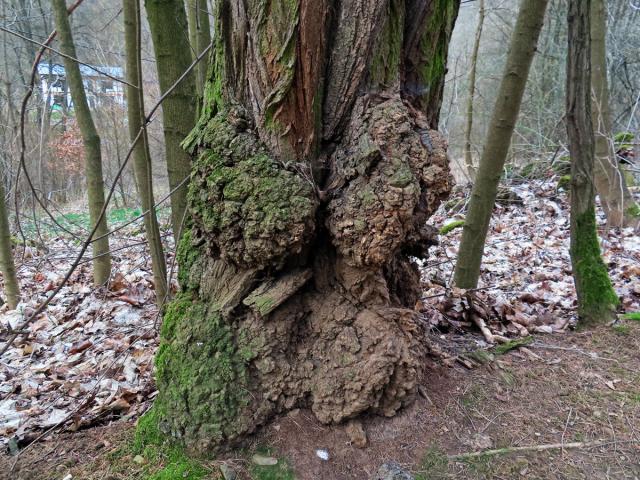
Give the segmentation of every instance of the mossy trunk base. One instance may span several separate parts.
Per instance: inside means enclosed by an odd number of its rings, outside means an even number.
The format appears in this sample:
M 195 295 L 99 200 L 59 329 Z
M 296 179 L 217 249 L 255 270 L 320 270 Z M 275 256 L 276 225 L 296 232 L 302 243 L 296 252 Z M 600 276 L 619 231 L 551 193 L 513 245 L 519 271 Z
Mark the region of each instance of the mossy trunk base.
M 339 423 L 367 412 L 391 417 L 413 399 L 423 368 L 427 342 L 422 320 L 413 309 L 421 295 L 420 276 L 413 259 L 425 259 L 438 233 L 426 223 L 452 186 L 444 138 L 436 131 L 444 79 L 447 47 L 459 3 L 436 0 L 356 0 L 336 6 L 325 0 L 274 1 L 216 2 L 216 23 L 212 65 L 197 126 L 183 144 L 195 158 L 187 199 L 189 218 L 179 251 L 181 294 L 166 310 L 157 360 L 158 395 L 152 417 L 143 424 L 157 427 L 156 433 L 198 453 L 236 445 L 275 415 L 294 408 L 309 407 L 322 423 Z
M 277 413 L 308 406 L 323 423 L 338 423 L 368 411 L 390 417 L 412 400 L 424 363 L 426 337 L 414 307 L 420 295 L 419 274 L 409 255 L 424 258 L 437 233 L 425 223 L 451 186 L 444 141 L 438 133 L 428 129 L 424 117 L 408 110 L 399 96 L 385 100 L 363 99 L 357 103 L 343 143 L 329 160 L 337 166 L 332 189 L 319 199 L 305 175 L 272 159 L 254 134 L 241 107 L 235 107 L 212 118 L 202 136 L 200 157 L 195 165 L 188 198 L 192 223 L 179 248 L 180 280 L 183 291 L 167 309 L 162 329 L 160 350 L 156 359 L 159 394 L 155 407 L 160 431 L 201 452 L 238 442 Z

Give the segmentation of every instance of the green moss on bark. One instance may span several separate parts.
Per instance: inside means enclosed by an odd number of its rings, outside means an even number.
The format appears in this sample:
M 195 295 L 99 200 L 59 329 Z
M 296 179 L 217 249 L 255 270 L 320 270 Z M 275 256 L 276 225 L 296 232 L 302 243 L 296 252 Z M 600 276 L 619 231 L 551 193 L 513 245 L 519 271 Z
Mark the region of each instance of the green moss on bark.
M 208 245 L 222 257 L 244 267 L 257 267 L 280 266 L 286 258 L 299 252 L 314 232 L 316 199 L 312 184 L 295 172 L 291 171 L 266 153 L 252 134 L 244 131 L 242 112 L 239 108 L 216 116 L 202 133 L 202 141 L 207 147 L 195 164 L 188 196 L 189 206 L 194 224 L 202 233 Z M 235 114 L 236 127 L 227 119 Z
M 378 38 L 377 45 L 371 59 L 370 76 L 373 83 L 381 87 L 389 87 L 399 80 L 399 72 L 401 60 L 404 25 L 404 3 L 397 0 L 391 0 L 388 5 L 388 11 L 382 33 Z
M 439 84 L 443 79 L 446 73 L 446 68 L 448 45 L 448 41 L 446 41 L 446 34 L 443 30 L 443 25 L 450 25 L 456 13 L 456 9 L 455 2 L 450 0 L 435 0 L 427 31 L 422 35 L 420 47 L 425 59 L 429 57 L 430 61 L 424 63 L 421 70 L 422 84 L 429 88 Z
M 199 283 L 199 277 L 193 268 L 195 264 L 203 259 L 203 253 L 202 248 L 193 244 L 193 233 L 191 229 L 186 229 L 182 237 L 179 242 L 176 254 L 176 258 L 179 269 L 177 275 L 179 284 L 184 291 L 193 290 L 197 290 Z
M 132 452 L 137 455 L 142 455 L 150 467 L 145 477 L 149 480 L 169 480 L 180 479 L 199 480 L 204 478 L 211 473 L 210 469 L 201 464 L 198 460 L 188 457 L 182 446 L 174 442 L 160 431 L 159 424 L 162 416 L 158 414 L 160 407 L 156 405 L 139 419 L 132 447 Z M 160 470 L 156 469 L 160 463 Z
M 240 412 L 248 401 L 246 396 L 247 364 L 252 355 L 246 336 L 238 335 L 216 309 L 187 293 L 182 293 L 168 306 L 162 328 L 160 345 L 156 358 L 156 378 L 159 394 L 154 407 L 156 411 L 152 419 L 144 423 L 146 435 L 155 438 L 157 433 L 147 424 L 154 421 L 161 433 L 181 443 L 181 437 L 204 439 L 198 450 L 221 444 L 225 440 L 234 438 L 237 431 L 246 430 L 242 423 L 250 420 Z
M 618 304 L 619 300 L 613 288 L 605 265 L 602 259 L 597 234 L 595 211 L 593 206 L 576 219 L 576 225 L 575 240 L 572 245 L 571 254 L 576 271 L 574 277 L 576 281 L 576 288 L 578 296 L 578 313 L 585 322 L 597 322 L 609 320 Z

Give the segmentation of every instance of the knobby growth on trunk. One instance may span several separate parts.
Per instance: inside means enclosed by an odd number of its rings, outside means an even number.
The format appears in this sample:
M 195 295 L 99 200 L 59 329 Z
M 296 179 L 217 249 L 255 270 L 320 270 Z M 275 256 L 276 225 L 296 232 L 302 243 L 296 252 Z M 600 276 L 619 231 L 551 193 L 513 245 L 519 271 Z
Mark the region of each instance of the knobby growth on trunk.
M 594 135 L 591 114 L 591 93 L 590 60 L 591 56 L 590 21 L 590 0 L 570 0 L 568 11 L 568 46 L 566 92 L 567 129 L 571 159 L 571 234 L 570 253 L 574 278 L 578 300 L 578 312 L 582 320 L 589 322 L 598 322 L 612 319 L 614 310 L 619 301 L 614 291 L 605 265 L 602 261 L 596 227 L 594 175 Z
M 195 156 L 188 196 L 189 223 L 179 248 L 181 293 L 165 312 L 156 364 L 159 395 L 153 410 L 138 427 L 142 435 L 163 434 L 199 451 L 236 443 L 274 415 L 295 407 L 309 406 L 321 422 L 338 423 L 367 411 L 390 417 L 413 399 L 417 381 L 423 372 L 424 330 L 413 308 L 420 297 L 419 273 L 411 257 L 425 258 L 437 232 L 425 223 L 452 187 L 444 139 L 436 130 L 445 73 L 448 43 L 459 3 L 441 0 L 358 0 L 338 2 L 327 0 L 237 1 L 221 0 L 217 5 L 212 73 L 205 89 L 202 116 L 184 145 Z

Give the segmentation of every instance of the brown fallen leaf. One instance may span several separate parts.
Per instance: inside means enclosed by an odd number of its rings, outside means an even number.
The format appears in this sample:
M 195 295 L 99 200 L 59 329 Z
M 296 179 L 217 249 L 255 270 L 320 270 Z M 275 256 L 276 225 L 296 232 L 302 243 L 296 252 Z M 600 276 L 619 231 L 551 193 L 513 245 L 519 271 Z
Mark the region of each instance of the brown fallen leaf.
M 125 399 L 121 397 L 108 405 L 107 409 L 111 411 L 118 412 L 127 411 L 131 407 L 130 403 L 125 400 Z
M 124 276 L 121 272 L 117 272 L 114 276 L 112 280 L 109 285 L 109 289 L 112 291 L 117 291 L 125 289 L 128 286 Z
M 141 307 L 142 303 L 138 300 L 134 298 L 124 295 L 119 296 L 115 299 L 129 304 L 135 307 Z
M 94 344 L 91 341 L 87 340 L 83 340 L 83 341 L 73 344 L 68 353 L 72 355 L 78 353 L 80 353 L 89 348 Z

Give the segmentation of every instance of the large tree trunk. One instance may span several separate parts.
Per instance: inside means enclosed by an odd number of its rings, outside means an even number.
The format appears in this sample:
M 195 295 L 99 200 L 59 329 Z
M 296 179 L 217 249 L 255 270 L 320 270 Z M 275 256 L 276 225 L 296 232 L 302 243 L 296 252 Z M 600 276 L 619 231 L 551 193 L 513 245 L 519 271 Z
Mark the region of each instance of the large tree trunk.
M 595 191 L 593 182 L 594 168 L 594 134 L 591 116 L 590 29 L 590 5 L 592 0 L 569 0 L 568 17 L 568 44 L 566 94 L 567 129 L 571 159 L 571 235 L 570 254 L 578 301 L 578 312 L 582 320 L 588 322 L 612 320 L 615 307 L 619 301 L 612 287 L 606 267 L 602 261 L 596 227 L 595 207 L 594 203 Z
M 145 129 L 135 147 L 133 154 L 135 178 L 143 211 L 147 212 L 144 217 L 145 231 L 150 250 L 157 303 L 160 307 L 167 296 L 167 277 L 166 264 L 155 207 L 152 177 L 152 166 L 147 133 Z M 127 98 L 128 129 L 131 141 L 135 140 L 144 123 L 144 92 L 141 71 L 141 29 L 140 0 L 123 0 L 123 9 L 125 36 L 126 60 L 126 69 L 127 81 L 132 85 L 137 85 L 138 89 L 128 85 L 126 90 Z
M 97 132 L 89 107 L 83 82 L 78 63 L 70 58 L 77 58 L 75 47 L 68 17 L 67 9 L 65 0 L 52 0 L 52 6 L 59 39 L 61 52 L 67 55 L 64 59 L 64 65 L 73 102 L 75 116 L 83 139 L 85 162 L 85 174 L 86 178 L 90 220 L 92 227 L 96 225 L 105 203 L 101 151 L 101 140 Z M 99 223 L 94 236 L 97 240 L 93 242 L 93 272 L 95 285 L 102 285 L 108 281 L 111 270 L 111 257 L 109 251 L 108 229 L 105 215 Z
M 477 288 L 485 242 L 494 205 L 498 186 L 506 160 L 525 88 L 529 71 L 535 52 L 548 0 L 523 0 L 513 33 L 507 59 L 483 150 L 472 191 L 455 268 L 455 284 L 462 288 Z
M 436 0 L 351 0 L 336 5 L 328 0 L 272 1 L 249 0 L 244 2 L 225 0 L 218 2 L 213 75 L 206 87 L 202 117 L 185 144 L 197 156 L 188 195 L 190 223 L 179 248 L 181 293 L 166 311 L 156 363 L 159 395 L 149 422 L 158 422 L 161 431 L 199 451 L 236 442 L 278 413 L 296 407 L 309 406 L 322 423 L 340 422 L 366 412 L 390 416 L 412 400 L 424 367 L 425 335 L 414 306 L 420 297 L 419 272 L 410 257 L 425 258 L 435 235 L 425 222 L 452 188 L 444 140 L 436 130 L 449 40 L 459 3 Z
M 171 216 L 174 235 L 177 240 L 181 233 L 186 204 L 187 184 L 185 180 L 189 175 L 191 167 L 191 158 L 181 147 L 181 143 L 193 127 L 196 119 L 196 92 L 194 75 L 189 75 L 167 96 L 162 105 L 165 151 L 169 186 L 174 192 L 171 196 Z M 145 6 L 152 38 L 161 93 L 165 94 L 189 67 L 192 62 L 187 29 L 187 18 L 183 0 L 145 0 Z
M 637 215 L 638 208 L 627 186 L 625 177 L 616 159 L 615 150 L 611 129 L 611 117 L 609 101 L 609 89 L 607 76 L 606 53 L 606 0 L 591 0 L 591 76 L 592 98 L 592 115 L 595 138 L 595 150 L 594 183 L 607 219 L 607 224 L 614 227 L 629 226 L 636 226 L 640 220 Z

